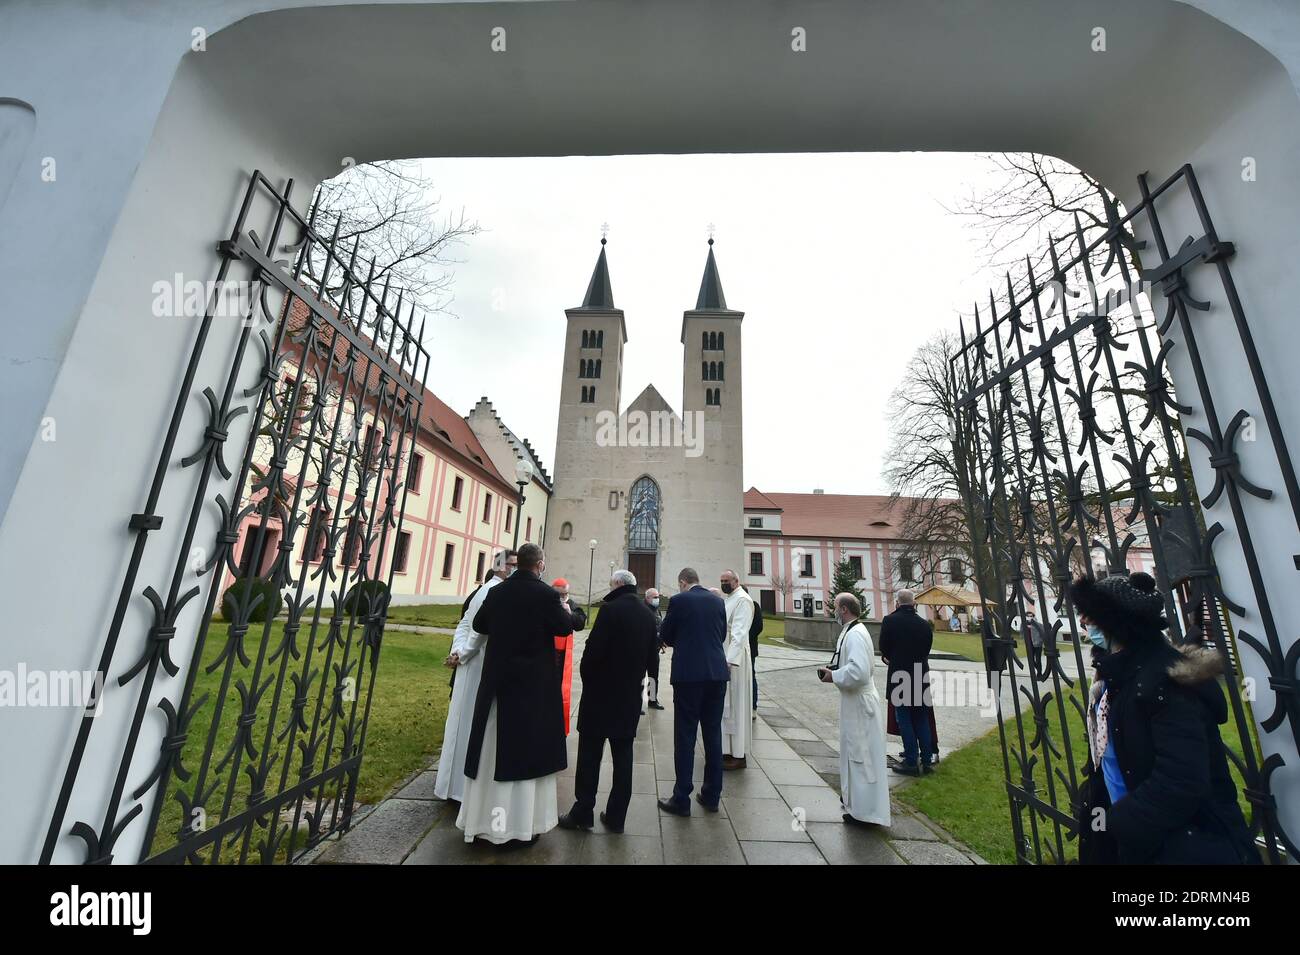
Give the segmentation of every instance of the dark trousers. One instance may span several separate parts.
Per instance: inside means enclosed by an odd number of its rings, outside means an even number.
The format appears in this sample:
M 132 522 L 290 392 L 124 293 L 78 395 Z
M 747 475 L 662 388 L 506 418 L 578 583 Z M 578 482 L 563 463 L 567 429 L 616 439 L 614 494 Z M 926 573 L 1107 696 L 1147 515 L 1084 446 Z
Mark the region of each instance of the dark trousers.
M 928 715 L 924 706 L 896 706 L 895 711 L 898 727 L 903 743 L 903 761 L 910 765 L 918 765 L 918 753 L 927 757 L 932 751 L 933 746 Z
M 1030 650 L 1030 665 L 1031 672 L 1036 680 L 1042 680 L 1042 665 L 1043 649 L 1042 645 L 1031 645 Z
M 656 651 L 647 669 L 647 676 L 652 681 L 649 685 L 648 690 L 648 699 L 652 701 L 658 701 L 658 695 L 660 663 L 660 653 Z
M 693 790 L 694 750 L 698 726 L 705 752 L 705 764 L 700 796 L 706 805 L 715 806 L 719 803 L 722 790 L 722 722 L 727 682 L 674 683 L 674 759 L 676 778 L 672 799 L 680 806 L 689 807 L 689 796 Z
M 575 820 L 589 825 L 593 823 L 600 769 L 607 737 L 587 732 L 580 733 L 575 776 L 575 802 L 572 814 Z M 633 760 L 633 738 L 628 738 L 608 739 L 613 761 L 613 775 L 612 786 L 605 810 L 608 824 L 620 829 L 624 824 L 632 792 Z

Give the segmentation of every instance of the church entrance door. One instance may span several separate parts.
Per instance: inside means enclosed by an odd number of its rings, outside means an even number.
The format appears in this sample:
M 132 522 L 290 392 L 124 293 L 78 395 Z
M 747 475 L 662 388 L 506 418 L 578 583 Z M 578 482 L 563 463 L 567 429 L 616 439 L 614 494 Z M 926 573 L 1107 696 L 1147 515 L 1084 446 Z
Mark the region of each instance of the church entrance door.
M 630 553 L 628 559 L 628 568 L 636 578 L 638 591 L 642 593 L 650 587 L 658 588 L 656 577 L 657 563 L 657 553 Z

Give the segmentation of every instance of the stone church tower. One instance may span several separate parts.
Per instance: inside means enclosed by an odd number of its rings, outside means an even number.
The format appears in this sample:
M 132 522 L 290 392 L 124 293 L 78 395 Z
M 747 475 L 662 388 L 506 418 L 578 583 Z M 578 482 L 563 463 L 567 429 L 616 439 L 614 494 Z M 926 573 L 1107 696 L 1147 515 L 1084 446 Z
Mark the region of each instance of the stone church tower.
M 684 375 L 680 411 L 674 410 L 652 384 L 622 408 L 622 361 L 627 338 L 623 310 L 615 308 L 604 241 L 582 305 L 568 310 L 556 450 L 554 485 L 547 522 L 547 577 L 565 576 L 576 599 L 586 600 L 589 567 L 596 599 L 606 592 L 611 565 L 632 569 L 641 590 L 652 585 L 670 594 L 676 592 L 676 574 L 683 566 L 695 567 L 706 586 L 715 586 L 721 571 L 730 568 L 743 575 L 742 314 L 727 307 L 711 240 L 695 307 L 684 312 L 681 329 Z

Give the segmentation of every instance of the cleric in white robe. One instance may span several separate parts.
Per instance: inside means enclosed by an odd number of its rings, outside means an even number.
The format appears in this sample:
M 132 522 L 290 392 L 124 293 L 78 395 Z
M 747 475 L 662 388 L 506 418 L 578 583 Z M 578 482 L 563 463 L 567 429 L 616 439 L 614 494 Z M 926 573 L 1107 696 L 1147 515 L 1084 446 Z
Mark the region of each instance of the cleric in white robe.
M 440 799 L 462 800 L 465 786 L 464 765 L 474 704 L 481 678 L 483 651 L 488 634 L 476 632 L 471 624 L 491 589 L 514 569 L 507 566 L 507 552 L 501 551 L 494 560 L 492 574 L 472 595 L 456 628 L 446 665 L 456 669 L 435 782 L 435 796 Z
M 886 769 L 884 722 L 886 712 L 882 698 L 873 680 L 874 650 L 869 632 L 860 619 L 862 608 L 854 594 L 842 593 L 835 598 L 835 617 L 842 627 L 831 667 L 819 668 L 818 675 L 823 682 L 832 683 L 840 692 L 840 763 L 843 815 L 845 823 L 890 825 L 890 800 Z
M 754 616 L 754 601 L 740 585 L 737 575 L 732 570 L 725 570 L 720 579 L 727 615 L 727 630 L 725 652 L 730 671 L 723 716 L 723 767 L 728 770 L 744 768 L 750 747 L 752 709 L 753 673 L 749 642 L 749 632 Z

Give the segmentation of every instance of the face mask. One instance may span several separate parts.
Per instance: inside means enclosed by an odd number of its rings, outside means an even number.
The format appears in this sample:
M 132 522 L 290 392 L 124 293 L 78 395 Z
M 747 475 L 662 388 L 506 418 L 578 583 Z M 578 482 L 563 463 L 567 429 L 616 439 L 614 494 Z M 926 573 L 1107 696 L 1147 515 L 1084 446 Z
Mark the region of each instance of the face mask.
M 723 593 L 728 594 L 732 592 L 734 588 L 730 583 L 725 582 L 721 584 L 721 589 Z
M 658 608 L 660 602 L 659 598 L 653 598 L 649 601 L 649 605 L 653 608 Z
M 1087 632 L 1090 640 L 1096 647 L 1103 650 L 1107 649 L 1108 640 L 1098 626 L 1094 624 L 1089 624 Z

